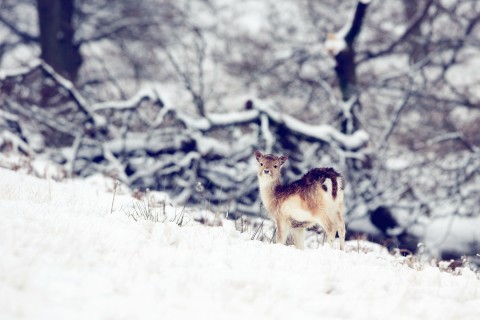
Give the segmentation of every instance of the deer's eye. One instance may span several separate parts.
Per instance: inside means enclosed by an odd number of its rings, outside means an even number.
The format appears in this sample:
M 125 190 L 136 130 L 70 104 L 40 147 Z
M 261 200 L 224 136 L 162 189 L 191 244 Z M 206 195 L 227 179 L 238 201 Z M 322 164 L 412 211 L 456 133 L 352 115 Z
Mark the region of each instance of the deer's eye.
M 274 165 L 274 168 L 277 168 L 277 165 Z
M 263 166 L 263 163 L 260 163 L 261 166 Z

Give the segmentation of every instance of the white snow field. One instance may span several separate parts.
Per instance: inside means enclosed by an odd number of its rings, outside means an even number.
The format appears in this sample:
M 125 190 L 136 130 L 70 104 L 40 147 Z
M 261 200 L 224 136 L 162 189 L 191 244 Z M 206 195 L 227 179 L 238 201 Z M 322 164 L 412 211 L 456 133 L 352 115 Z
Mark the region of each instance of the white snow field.
M 116 194 L 112 208 L 113 195 L 100 186 L 83 181 L 57 182 L 40 179 L 0 168 L 0 319 L 198 319 L 476 319 L 480 318 L 480 281 L 475 273 L 466 268 L 457 276 L 441 271 L 437 267 L 410 268 L 404 261 L 379 251 L 366 253 L 353 250 L 354 243 L 350 242 L 350 251 L 345 252 L 327 247 L 302 251 L 289 247 L 250 240 L 250 235 L 238 233 L 228 222 L 222 227 L 209 227 L 191 222 L 182 228 L 171 222 L 136 221 L 124 213 L 133 199 Z

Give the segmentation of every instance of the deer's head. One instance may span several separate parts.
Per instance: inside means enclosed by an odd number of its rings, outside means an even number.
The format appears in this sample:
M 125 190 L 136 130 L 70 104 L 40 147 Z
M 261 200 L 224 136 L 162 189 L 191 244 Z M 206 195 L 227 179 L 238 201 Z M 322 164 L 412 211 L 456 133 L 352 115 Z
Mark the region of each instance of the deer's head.
M 288 158 L 288 155 L 277 156 L 270 154 L 263 154 L 259 151 L 255 149 L 255 156 L 258 162 L 258 175 L 259 179 L 270 179 L 273 181 L 280 179 L 280 167 L 285 163 Z

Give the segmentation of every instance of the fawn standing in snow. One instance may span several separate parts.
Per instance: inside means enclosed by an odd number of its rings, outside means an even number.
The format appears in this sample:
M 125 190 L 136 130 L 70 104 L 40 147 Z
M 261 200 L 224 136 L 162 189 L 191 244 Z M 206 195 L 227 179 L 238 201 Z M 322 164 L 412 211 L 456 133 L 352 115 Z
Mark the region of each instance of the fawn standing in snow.
M 280 168 L 289 157 L 285 155 L 278 156 L 262 153 L 256 150 L 255 156 L 259 164 L 258 169 L 258 180 L 261 199 L 271 217 L 275 220 L 277 227 L 277 243 L 286 243 L 287 237 L 291 231 L 296 248 L 303 249 L 304 245 L 305 229 L 317 224 L 325 230 L 327 237 L 327 241 L 331 246 L 337 231 L 340 239 L 340 249 L 344 250 L 345 238 L 345 225 L 343 217 L 344 178 L 332 168 L 316 168 L 309 171 L 300 179 L 290 184 L 283 185 L 280 180 Z

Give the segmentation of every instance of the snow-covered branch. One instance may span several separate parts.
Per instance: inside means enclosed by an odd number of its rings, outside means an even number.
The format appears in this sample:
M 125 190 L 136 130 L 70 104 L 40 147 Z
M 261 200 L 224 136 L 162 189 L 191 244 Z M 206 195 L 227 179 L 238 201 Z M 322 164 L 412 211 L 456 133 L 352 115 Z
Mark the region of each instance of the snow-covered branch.
M 99 115 L 94 112 L 89 105 L 83 96 L 79 92 L 71 81 L 67 79 L 58 73 L 51 67 L 43 61 L 40 64 L 41 68 L 51 77 L 62 87 L 68 91 L 72 99 L 77 105 L 80 111 L 87 116 L 87 121 L 91 121 L 96 128 L 104 127 L 106 124 L 106 119 Z
M 39 70 L 43 72 L 43 76 L 50 80 L 49 85 L 58 91 L 64 102 L 59 107 L 39 108 L 33 101 L 21 105 L 13 99 L 6 98 L 5 103 L 8 107 L 8 118 L 21 117 L 27 131 L 35 131 L 32 121 L 41 124 L 54 135 L 63 134 L 63 155 L 65 170 L 69 175 L 88 175 L 98 171 L 117 178 L 131 186 L 159 188 L 171 191 L 178 201 L 203 202 L 206 196 L 211 201 L 224 204 L 248 214 L 258 211 L 257 186 L 253 167 L 249 166 L 253 148 L 263 148 L 272 152 L 282 152 L 283 144 L 290 141 L 316 146 L 311 150 L 318 149 L 318 145 L 328 145 L 333 149 L 349 150 L 348 157 L 361 158 L 361 153 L 356 153 L 368 142 L 369 136 L 362 130 L 349 136 L 326 124 L 308 124 L 290 115 L 276 111 L 264 105 L 261 100 L 255 103 L 247 110 L 228 113 L 208 113 L 204 117 L 191 115 L 163 102 L 160 91 L 156 88 L 142 90 L 127 100 L 96 103 L 89 103 L 70 82 L 62 77 L 42 62 L 38 62 L 27 68 L 1 75 L 19 86 L 30 75 Z M 92 119 L 98 124 L 103 122 L 110 135 L 97 139 L 89 134 L 88 119 Z M 75 104 L 71 118 L 75 122 L 70 122 L 65 118 L 55 116 L 66 109 L 63 105 Z M 199 194 L 194 190 L 197 182 L 207 186 L 205 193 Z M 77 112 L 85 116 L 79 118 Z M 231 214 L 241 214 L 231 210 Z M 297 166 L 306 167 L 305 163 Z

